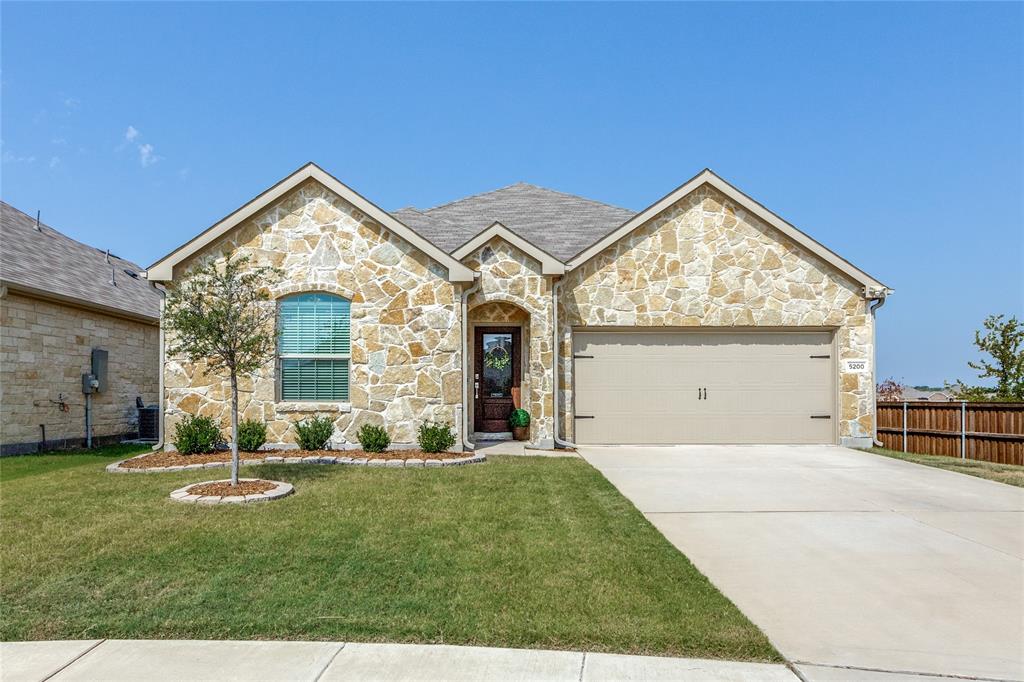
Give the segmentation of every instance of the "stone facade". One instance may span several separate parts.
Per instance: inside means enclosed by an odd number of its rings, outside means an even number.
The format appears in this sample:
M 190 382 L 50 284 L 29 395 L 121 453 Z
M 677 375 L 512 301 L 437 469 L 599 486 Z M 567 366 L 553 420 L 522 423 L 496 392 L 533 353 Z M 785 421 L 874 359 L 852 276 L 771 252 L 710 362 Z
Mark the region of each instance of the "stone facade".
M 271 293 L 276 298 L 299 292 L 323 291 L 343 296 L 351 301 L 351 350 L 349 402 L 339 403 L 285 403 L 278 400 L 274 361 L 240 383 L 240 417 L 260 419 L 267 423 L 269 443 L 286 444 L 294 443 L 293 423 L 319 413 L 333 416 L 337 448 L 357 444 L 356 432 L 363 423 L 386 424 L 396 447 L 415 443 L 418 425 L 425 421 L 447 422 L 458 430 L 461 404 L 461 330 L 457 287 L 446 280 L 446 271 L 418 250 L 312 179 L 174 269 L 176 279 L 199 259 L 249 255 L 252 266 L 269 265 L 282 269 L 284 276 Z M 228 382 L 177 358 L 167 358 L 165 368 L 166 438 L 173 441 L 174 427 L 185 413 L 208 415 L 218 420 L 227 435 L 230 423 L 230 392 Z
M 839 359 L 871 359 L 873 350 L 872 318 L 859 286 L 706 184 L 567 275 L 561 290 L 559 315 L 562 423 L 567 440 L 572 438 L 571 328 L 609 326 L 666 327 L 795 327 L 836 329 Z M 871 437 L 873 426 L 873 388 L 870 374 L 841 374 L 840 379 L 840 439 Z
M 552 299 L 551 294 L 551 277 L 541 274 L 541 264 L 518 248 L 499 238 L 494 238 L 475 252 L 466 256 L 462 261 L 469 267 L 480 272 L 479 290 L 468 297 L 469 321 L 474 327 L 483 323 L 505 325 L 518 318 L 523 330 L 522 340 L 524 347 L 522 362 L 525 374 L 522 382 L 524 407 L 531 415 L 530 440 L 541 447 L 553 447 Z M 472 404 L 468 413 L 472 416 Z
M 10 453 L 36 451 L 42 438 L 41 424 L 45 426 L 47 447 L 79 446 L 85 441 L 85 397 L 82 391 L 81 374 L 90 372 L 92 348 L 102 348 L 109 352 L 108 391 L 92 396 L 92 432 L 96 442 L 136 434 L 138 427 L 137 396 L 150 406 L 157 402 L 159 374 L 159 330 L 155 322 L 145 323 L 8 291 L 0 300 L 0 449 Z
M 254 265 L 271 265 L 283 269 L 285 278 L 271 291 L 275 298 L 298 292 L 327 291 L 352 301 L 350 400 L 344 403 L 286 403 L 278 400 L 274 362 L 242 381 L 241 416 L 264 420 L 272 444 L 293 443 L 293 423 L 314 414 L 331 414 L 335 420 L 336 446 L 355 445 L 357 427 L 366 422 L 386 425 L 396 446 L 413 445 L 419 423 L 441 420 L 462 428 L 462 323 L 460 313 L 463 286 L 447 282 L 446 269 L 311 178 L 173 270 L 176 279 L 200 258 L 249 255 Z M 560 437 L 573 439 L 571 333 L 573 328 L 604 327 L 798 328 L 835 331 L 839 360 L 873 358 L 874 329 L 861 286 L 709 185 L 703 185 L 563 277 L 560 287 L 559 332 Z M 475 292 L 468 296 L 467 337 L 480 325 L 519 326 L 522 330 L 522 405 L 531 413 L 531 442 L 539 447 L 552 447 L 555 437 L 552 287 L 558 276 L 544 275 L 538 260 L 497 236 L 461 260 L 480 275 Z M 164 367 L 167 441 L 184 413 L 211 415 L 227 430 L 230 420 L 228 383 L 176 358 L 168 358 Z M 872 374 L 842 374 L 838 377 L 840 441 L 861 443 L 873 433 Z M 468 390 L 467 421 L 473 429 L 472 370 L 465 379 Z

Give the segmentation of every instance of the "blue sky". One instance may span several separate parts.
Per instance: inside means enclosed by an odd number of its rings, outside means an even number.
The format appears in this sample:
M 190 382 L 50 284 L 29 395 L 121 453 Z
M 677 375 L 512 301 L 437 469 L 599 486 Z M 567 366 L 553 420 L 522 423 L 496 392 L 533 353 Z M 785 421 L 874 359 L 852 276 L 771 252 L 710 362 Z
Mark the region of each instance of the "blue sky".
M 1024 4 L 244 4 L 20 4 L 2 4 L 2 198 L 85 242 L 147 265 L 310 159 L 383 207 L 430 206 L 522 180 L 640 210 L 707 166 L 898 292 L 879 314 L 879 372 L 919 384 L 969 376 L 972 332 L 990 312 L 1022 315 L 1024 295 Z

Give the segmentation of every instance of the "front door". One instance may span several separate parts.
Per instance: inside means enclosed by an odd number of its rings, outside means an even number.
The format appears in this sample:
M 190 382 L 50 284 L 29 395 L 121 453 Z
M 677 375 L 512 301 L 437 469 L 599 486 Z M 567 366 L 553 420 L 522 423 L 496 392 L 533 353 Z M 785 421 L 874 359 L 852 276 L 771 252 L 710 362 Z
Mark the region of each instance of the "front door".
M 474 384 L 475 430 L 482 432 L 509 432 L 508 418 L 513 408 L 513 389 L 520 387 L 520 329 L 516 327 L 477 327 L 475 335 L 475 361 Z

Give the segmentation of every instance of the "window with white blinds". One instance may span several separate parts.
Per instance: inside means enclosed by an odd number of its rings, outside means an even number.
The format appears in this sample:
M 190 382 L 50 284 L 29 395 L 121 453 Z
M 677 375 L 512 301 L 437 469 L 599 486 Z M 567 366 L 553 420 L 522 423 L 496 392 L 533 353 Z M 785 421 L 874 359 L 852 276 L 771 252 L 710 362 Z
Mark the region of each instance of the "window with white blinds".
M 282 401 L 348 401 L 350 347 L 350 302 L 342 297 L 323 293 L 304 293 L 283 298 L 279 304 L 279 350 L 280 392 Z

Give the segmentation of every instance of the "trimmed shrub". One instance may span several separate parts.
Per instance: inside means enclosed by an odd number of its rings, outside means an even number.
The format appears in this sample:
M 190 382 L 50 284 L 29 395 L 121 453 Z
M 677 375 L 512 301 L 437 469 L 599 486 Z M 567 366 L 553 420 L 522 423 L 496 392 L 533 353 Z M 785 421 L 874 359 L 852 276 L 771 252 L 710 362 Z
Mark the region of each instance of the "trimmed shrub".
M 456 437 L 451 427 L 446 423 L 424 423 L 419 427 L 418 442 L 421 450 L 427 453 L 437 453 L 446 451 L 456 443 Z
M 173 443 L 178 452 L 185 455 L 210 453 L 216 450 L 223 442 L 219 428 L 212 418 L 204 416 L 187 415 L 176 425 Z
M 524 427 L 528 427 L 531 421 L 529 413 L 525 410 L 521 408 L 516 408 L 511 414 L 509 418 L 509 423 L 511 428 Z
M 367 423 L 362 425 L 357 433 L 357 437 L 364 451 L 369 452 L 383 452 L 388 448 L 391 442 L 390 437 L 384 427 Z
M 332 419 L 325 416 L 317 416 L 295 423 L 298 444 L 302 450 L 310 451 L 323 450 L 332 436 L 334 428 Z
M 267 433 L 265 423 L 251 419 L 246 419 L 239 423 L 238 428 L 238 446 L 240 450 L 247 452 L 254 452 L 259 450 L 266 442 Z

